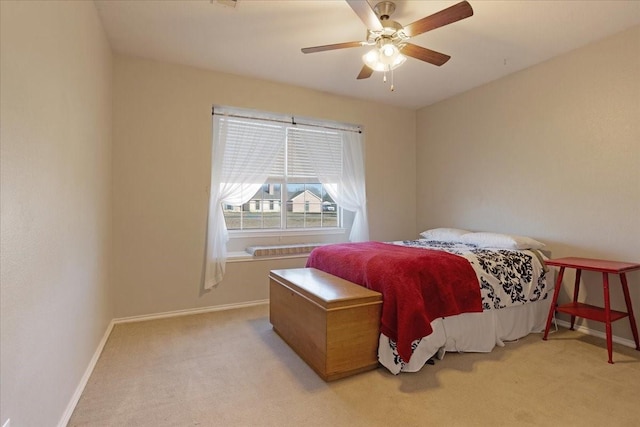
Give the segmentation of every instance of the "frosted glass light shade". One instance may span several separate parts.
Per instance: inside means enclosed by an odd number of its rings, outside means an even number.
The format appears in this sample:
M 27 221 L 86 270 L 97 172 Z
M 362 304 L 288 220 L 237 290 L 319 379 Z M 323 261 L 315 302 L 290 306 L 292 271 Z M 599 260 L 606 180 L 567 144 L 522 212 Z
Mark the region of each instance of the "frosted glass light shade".
M 394 45 L 389 43 L 373 49 L 363 55 L 363 61 L 367 66 L 375 71 L 390 71 L 400 66 L 406 61 L 406 57 L 399 52 L 398 48 Z

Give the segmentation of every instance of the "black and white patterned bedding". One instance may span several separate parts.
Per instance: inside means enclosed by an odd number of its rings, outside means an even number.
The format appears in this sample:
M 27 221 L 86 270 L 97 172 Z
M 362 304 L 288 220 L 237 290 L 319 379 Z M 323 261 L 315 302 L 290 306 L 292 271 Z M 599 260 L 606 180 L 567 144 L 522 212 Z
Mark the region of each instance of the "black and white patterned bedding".
M 429 249 L 440 250 L 461 256 L 467 259 L 476 273 L 481 291 L 483 310 L 487 311 L 533 303 L 546 299 L 551 288 L 547 287 L 546 278 L 547 269 L 542 260 L 542 255 L 531 250 L 489 249 L 461 243 L 453 243 L 420 239 L 418 240 L 388 242 L 398 245 Z M 381 334 L 378 356 L 380 363 L 395 374 L 405 370 L 406 364 L 398 354 L 395 342 Z M 418 349 L 430 337 L 424 337 L 413 342 L 412 347 L 413 359 Z M 420 359 L 416 365 L 424 364 L 434 355 L 431 353 L 425 354 L 424 350 L 420 350 Z M 438 352 L 438 356 L 445 352 L 442 347 Z
M 476 273 L 481 291 L 483 310 L 499 309 L 534 302 L 547 297 L 547 288 L 545 267 L 537 254 L 530 250 L 492 249 L 482 248 L 466 244 L 419 239 L 413 240 L 390 242 L 397 245 L 444 251 L 461 256 L 467 259 Z

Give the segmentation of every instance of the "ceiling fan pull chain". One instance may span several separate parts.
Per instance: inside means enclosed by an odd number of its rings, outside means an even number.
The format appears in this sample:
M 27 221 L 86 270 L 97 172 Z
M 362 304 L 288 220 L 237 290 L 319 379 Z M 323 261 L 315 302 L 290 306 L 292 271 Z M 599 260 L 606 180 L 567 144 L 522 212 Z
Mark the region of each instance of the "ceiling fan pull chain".
M 387 74 L 386 69 L 383 73 L 383 83 L 386 83 L 387 81 L 387 76 L 386 72 Z
M 391 82 L 390 91 L 393 92 L 395 90 L 394 85 L 394 72 L 392 68 L 391 70 Z

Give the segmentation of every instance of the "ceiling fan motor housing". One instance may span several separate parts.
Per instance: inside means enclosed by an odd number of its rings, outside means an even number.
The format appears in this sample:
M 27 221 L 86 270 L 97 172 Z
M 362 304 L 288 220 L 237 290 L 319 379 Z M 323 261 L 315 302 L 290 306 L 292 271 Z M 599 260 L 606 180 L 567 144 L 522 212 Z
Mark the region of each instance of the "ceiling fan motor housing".
M 391 40 L 397 43 L 405 40 L 409 38 L 403 31 L 403 26 L 397 22 L 388 19 L 380 22 L 382 23 L 384 29 L 380 30 L 367 30 L 367 40 L 368 44 L 374 44 L 381 38 L 386 38 Z
M 390 1 L 383 1 L 376 4 L 373 9 L 376 14 L 381 21 L 388 20 L 393 12 L 394 12 L 396 7 L 394 3 Z

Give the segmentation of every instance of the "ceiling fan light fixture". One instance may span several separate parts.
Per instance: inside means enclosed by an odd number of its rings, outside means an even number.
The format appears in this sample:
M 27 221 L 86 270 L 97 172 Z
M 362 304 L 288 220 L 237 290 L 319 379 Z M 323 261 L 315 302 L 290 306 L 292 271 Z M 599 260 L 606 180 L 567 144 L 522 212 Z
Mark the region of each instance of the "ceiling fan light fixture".
M 401 54 L 397 46 L 389 42 L 370 50 L 362 57 L 365 64 L 374 71 L 390 71 L 400 66 L 406 61 L 406 57 Z
M 380 53 L 381 53 L 383 57 L 390 58 L 394 57 L 393 56 L 398 54 L 398 48 L 394 45 L 389 43 L 384 45 L 380 48 Z
M 392 57 L 389 65 L 389 69 L 394 69 L 398 67 L 403 64 L 406 60 L 407 58 L 398 51 L 397 52 L 393 57 Z

